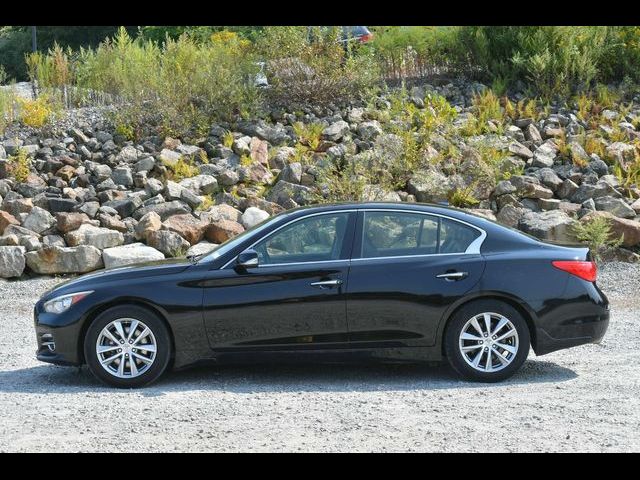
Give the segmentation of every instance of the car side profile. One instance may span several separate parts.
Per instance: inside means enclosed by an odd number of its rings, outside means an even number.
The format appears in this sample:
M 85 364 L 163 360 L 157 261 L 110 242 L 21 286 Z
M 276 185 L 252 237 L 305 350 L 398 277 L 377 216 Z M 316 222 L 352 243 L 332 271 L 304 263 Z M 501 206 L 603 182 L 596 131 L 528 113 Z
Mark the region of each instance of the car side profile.
M 156 381 L 168 368 L 178 369 L 203 362 L 286 361 L 385 361 L 389 362 L 448 361 L 457 373 L 470 380 L 493 382 L 508 378 L 522 366 L 531 346 L 537 355 L 601 340 L 609 323 L 609 301 L 596 284 L 596 269 L 587 248 L 552 245 L 462 210 L 434 205 L 401 203 L 357 203 L 298 208 L 273 217 L 225 243 L 206 256 L 163 261 L 105 270 L 73 279 L 44 294 L 34 308 L 39 360 L 62 365 L 87 365 L 97 378 L 116 387 L 137 387 Z

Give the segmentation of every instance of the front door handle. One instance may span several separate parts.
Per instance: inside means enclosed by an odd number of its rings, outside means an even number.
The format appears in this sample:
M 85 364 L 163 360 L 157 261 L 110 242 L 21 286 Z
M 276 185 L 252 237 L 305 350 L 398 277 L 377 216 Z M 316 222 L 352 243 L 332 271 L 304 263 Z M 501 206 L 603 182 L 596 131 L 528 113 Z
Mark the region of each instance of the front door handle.
M 326 280 L 322 281 L 314 282 L 310 284 L 311 286 L 321 288 L 321 289 L 328 288 L 332 288 L 340 285 L 344 282 L 343 281 L 339 279 L 335 279 L 331 280 Z
M 448 272 L 442 274 L 436 275 L 436 278 L 443 278 L 446 280 L 453 281 L 460 280 L 468 276 L 468 272 Z

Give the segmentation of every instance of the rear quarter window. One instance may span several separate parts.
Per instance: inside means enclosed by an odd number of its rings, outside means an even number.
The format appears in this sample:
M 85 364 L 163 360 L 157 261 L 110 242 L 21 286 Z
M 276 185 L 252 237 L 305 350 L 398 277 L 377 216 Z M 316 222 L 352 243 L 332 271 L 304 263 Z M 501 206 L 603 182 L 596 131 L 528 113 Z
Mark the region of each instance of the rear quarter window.
M 459 222 L 443 218 L 441 222 L 440 233 L 440 238 L 439 253 L 464 253 L 474 240 L 475 240 L 482 234 L 476 229 L 468 226 Z

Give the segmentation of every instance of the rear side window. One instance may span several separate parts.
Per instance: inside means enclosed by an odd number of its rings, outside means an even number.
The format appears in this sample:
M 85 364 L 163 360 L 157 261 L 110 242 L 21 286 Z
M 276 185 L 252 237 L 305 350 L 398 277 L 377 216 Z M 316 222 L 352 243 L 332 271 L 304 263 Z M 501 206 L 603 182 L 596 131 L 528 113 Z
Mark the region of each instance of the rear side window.
M 440 238 L 439 253 L 463 253 L 475 239 L 480 236 L 480 232 L 476 229 L 455 221 L 443 218 L 441 221 L 440 232 Z
M 464 253 L 468 247 L 481 233 L 477 230 L 460 223 L 439 217 L 423 214 L 403 212 L 365 212 L 362 235 L 362 258 L 388 257 L 398 256 L 425 255 L 441 253 Z

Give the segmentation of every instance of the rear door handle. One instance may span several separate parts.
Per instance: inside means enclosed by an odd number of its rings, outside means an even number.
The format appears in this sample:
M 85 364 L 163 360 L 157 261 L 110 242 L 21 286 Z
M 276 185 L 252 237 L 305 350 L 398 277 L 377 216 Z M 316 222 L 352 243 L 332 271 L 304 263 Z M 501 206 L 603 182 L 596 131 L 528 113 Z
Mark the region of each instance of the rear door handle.
M 468 272 L 449 272 L 437 275 L 436 274 L 436 278 L 443 278 L 446 280 L 452 280 L 450 281 L 460 280 L 468 276 Z
M 322 281 L 314 282 L 310 284 L 311 286 L 323 289 L 328 288 L 332 288 L 340 285 L 344 282 L 340 279 L 334 279 L 332 280 L 326 280 Z

